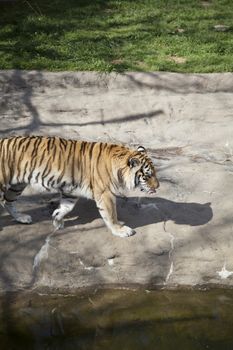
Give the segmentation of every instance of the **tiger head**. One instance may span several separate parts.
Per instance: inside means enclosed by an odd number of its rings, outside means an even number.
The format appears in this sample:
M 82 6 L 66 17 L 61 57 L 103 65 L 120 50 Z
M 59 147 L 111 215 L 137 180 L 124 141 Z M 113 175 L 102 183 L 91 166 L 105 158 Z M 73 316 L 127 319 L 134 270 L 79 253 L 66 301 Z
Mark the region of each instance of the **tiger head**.
M 127 163 L 129 171 L 129 179 L 130 183 L 128 187 L 131 189 L 137 188 L 144 192 L 150 194 L 154 194 L 159 186 L 159 182 L 156 176 L 156 171 L 152 161 L 148 156 L 144 147 L 140 145 L 135 152 L 129 156 Z

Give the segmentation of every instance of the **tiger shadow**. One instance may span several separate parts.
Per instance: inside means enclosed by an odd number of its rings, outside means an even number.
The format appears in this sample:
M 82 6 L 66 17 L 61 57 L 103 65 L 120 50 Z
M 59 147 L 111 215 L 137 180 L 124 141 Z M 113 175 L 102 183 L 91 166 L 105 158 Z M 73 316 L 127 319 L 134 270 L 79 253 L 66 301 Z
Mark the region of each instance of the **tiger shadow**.
M 204 203 L 204 204 L 193 202 L 177 202 L 173 201 L 163 198 L 158 197 L 154 198 L 143 197 L 139 199 L 135 197 L 125 201 L 125 203 L 120 202 L 120 208 L 119 213 L 123 220 L 128 220 L 129 225 L 134 228 L 140 227 L 146 225 L 167 221 L 172 220 L 175 224 L 182 225 L 197 226 L 205 224 L 211 220 L 213 216 L 213 212 L 211 207 L 211 203 Z M 129 201 L 129 211 L 130 215 L 128 217 L 124 209 L 128 204 Z
M 211 220 L 213 216 L 213 212 L 211 207 L 211 203 L 204 203 L 204 204 L 192 202 L 188 203 L 184 202 L 176 202 L 163 198 L 157 197 L 153 198 L 143 197 L 126 197 L 124 198 L 117 198 L 117 211 L 119 220 L 125 222 L 126 225 L 136 229 L 136 228 L 165 221 L 172 220 L 175 224 L 182 225 L 196 226 L 205 224 Z M 73 211 L 68 215 L 65 223 L 65 227 L 70 227 L 77 225 L 83 226 L 101 218 L 98 210 L 94 201 L 83 198 L 80 198 Z M 31 200 L 31 210 L 26 210 L 27 204 L 25 200 L 25 211 L 33 217 L 33 223 L 39 223 L 50 219 L 53 211 L 58 205 L 58 199 L 55 197 L 54 201 L 50 201 L 46 204 L 40 206 L 36 205 L 36 198 L 33 198 L 33 203 Z M 1 228 L 5 226 L 20 225 L 8 215 L 1 218 Z
M 128 198 L 117 198 L 117 211 L 119 220 L 125 222 L 126 225 L 134 228 L 166 221 L 171 220 L 176 224 L 181 225 L 197 226 L 205 224 L 211 220 L 213 216 L 213 212 L 211 207 L 211 203 L 204 203 L 204 204 L 192 202 L 188 203 L 184 202 L 176 202 L 166 199 L 158 197 L 154 198 L 142 197 L 132 197 Z M 96 219 L 100 218 L 100 215 L 94 201 L 84 199 L 80 199 L 75 208 L 72 214 L 78 214 L 78 219 L 66 222 L 66 227 L 76 224 L 85 225 Z

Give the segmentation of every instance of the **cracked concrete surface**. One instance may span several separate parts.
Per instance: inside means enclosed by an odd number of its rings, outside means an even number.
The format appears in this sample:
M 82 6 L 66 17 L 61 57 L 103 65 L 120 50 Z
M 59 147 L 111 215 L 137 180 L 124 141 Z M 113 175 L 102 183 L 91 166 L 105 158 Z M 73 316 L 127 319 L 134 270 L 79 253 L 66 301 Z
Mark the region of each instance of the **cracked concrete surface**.
M 21 209 L 32 216 L 34 224 L 27 226 L 16 223 L 0 208 L 0 291 L 25 289 L 72 290 L 82 287 L 98 285 L 120 286 L 131 285 L 143 285 L 166 288 L 185 286 L 233 286 L 233 239 L 232 198 L 233 176 L 233 73 L 219 74 L 127 73 L 123 75 L 74 72 L 55 73 L 12 71 L 0 71 L 0 133 L 1 137 L 19 134 L 45 134 L 90 140 L 102 140 L 112 142 L 123 142 L 131 146 L 141 144 L 147 148 L 157 167 L 161 185 L 156 197 L 144 197 L 139 193 L 129 193 L 129 198 L 118 198 L 118 218 L 137 230 L 136 236 L 124 239 L 113 236 L 104 225 L 93 201 L 81 199 L 70 216 L 65 220 L 65 229 L 55 232 L 51 222 L 51 214 L 57 204 L 57 197 L 48 194 L 38 195 L 35 188 L 28 188 L 17 204 Z

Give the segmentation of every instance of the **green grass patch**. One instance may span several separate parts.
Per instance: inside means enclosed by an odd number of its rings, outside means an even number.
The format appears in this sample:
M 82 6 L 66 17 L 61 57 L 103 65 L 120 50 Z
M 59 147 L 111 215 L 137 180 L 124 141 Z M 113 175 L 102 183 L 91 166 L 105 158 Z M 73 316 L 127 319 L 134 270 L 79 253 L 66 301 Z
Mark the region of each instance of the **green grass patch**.
M 124 0 L 49 0 L 19 0 L 14 2 L 0 2 L 0 69 L 41 69 L 53 71 L 70 70 L 125 71 L 165 71 L 188 72 L 220 72 L 233 71 L 233 0 L 212 0 L 207 1 L 189 0 Z M 217 30 L 213 27 L 217 25 L 226 26 Z

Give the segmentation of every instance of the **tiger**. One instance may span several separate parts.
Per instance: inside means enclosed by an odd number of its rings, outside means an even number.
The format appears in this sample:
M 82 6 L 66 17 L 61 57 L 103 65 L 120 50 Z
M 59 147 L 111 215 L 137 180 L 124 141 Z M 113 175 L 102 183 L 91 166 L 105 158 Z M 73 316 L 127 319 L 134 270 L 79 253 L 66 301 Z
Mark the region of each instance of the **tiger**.
M 64 227 L 64 218 L 74 207 L 79 197 L 84 197 L 95 200 L 99 212 L 106 225 L 115 236 L 128 237 L 136 233 L 132 228 L 118 222 L 116 206 L 116 197 L 122 194 L 124 190 L 132 190 L 137 188 L 149 194 L 153 194 L 159 186 L 155 168 L 144 147 L 140 146 L 135 150 L 122 145 L 100 142 L 92 142 L 67 139 L 55 136 L 14 136 L 0 139 L 0 201 L 9 214 L 18 222 L 28 224 L 32 222 L 31 216 L 21 213 L 16 209 L 15 202 L 27 185 L 33 186 L 38 185 L 47 191 L 60 193 L 59 207 L 52 212 L 52 221 L 56 230 Z

